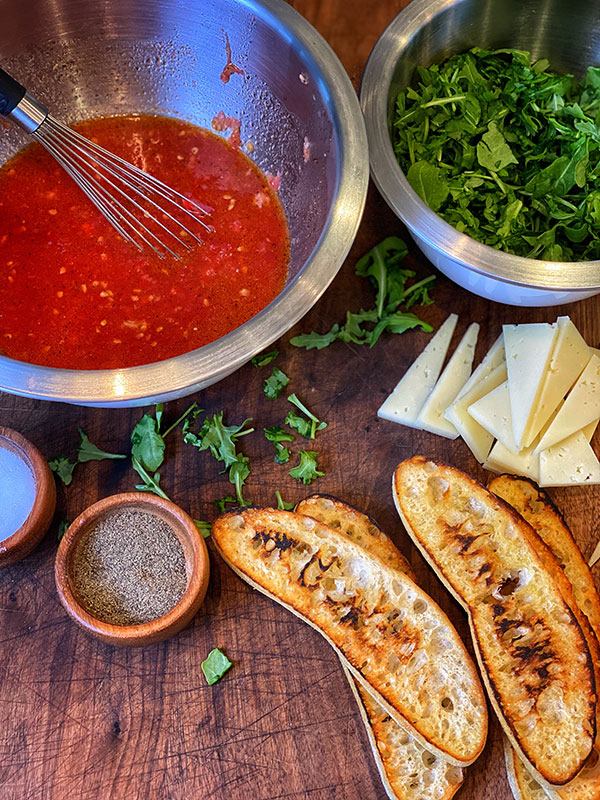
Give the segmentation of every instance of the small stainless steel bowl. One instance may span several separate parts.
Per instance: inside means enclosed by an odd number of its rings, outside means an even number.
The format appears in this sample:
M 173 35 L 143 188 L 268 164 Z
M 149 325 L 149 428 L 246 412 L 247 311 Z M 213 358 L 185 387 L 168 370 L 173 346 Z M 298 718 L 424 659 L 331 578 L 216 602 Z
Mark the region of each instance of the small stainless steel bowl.
M 405 9 L 395 17 L 374 46 L 364 71 L 360 95 L 367 128 L 372 176 L 385 201 L 407 226 L 420 249 L 438 269 L 464 288 L 495 301 L 524 306 L 550 306 L 579 300 L 600 293 L 600 262 L 550 262 L 525 258 L 505 253 L 482 244 L 456 230 L 429 208 L 412 189 L 396 160 L 391 141 L 391 129 L 397 93 L 409 84 L 417 66 L 438 63 L 453 54 L 477 46 L 485 48 L 511 47 L 531 51 L 534 58 L 548 58 L 553 68 L 581 76 L 587 67 L 600 62 L 600 28 L 596 5 L 588 0 L 413 0 Z
M 229 374 L 284 333 L 310 309 L 336 275 L 352 243 L 364 208 L 368 179 L 367 139 L 360 107 L 347 73 L 327 43 L 303 17 L 282 0 L 213 0 L 208 4 L 189 0 L 35 0 L 35 15 L 23 0 L 0 0 L 0 63 L 66 123 L 89 117 L 138 112 L 172 114 L 210 129 L 212 118 L 220 112 L 242 119 L 242 141 L 254 143 L 253 159 L 262 170 L 283 176 L 279 193 L 290 226 L 291 260 L 288 283 L 282 293 L 259 314 L 229 334 L 195 351 L 158 363 L 121 370 L 81 371 L 39 367 L 0 356 L 0 391 L 91 406 L 138 405 L 180 397 L 207 386 Z M 27 142 L 19 131 L 0 131 L 0 165 Z M 223 83 L 227 39 L 235 62 L 245 72 Z M 305 142 L 310 143 L 310 155 L 305 158 Z

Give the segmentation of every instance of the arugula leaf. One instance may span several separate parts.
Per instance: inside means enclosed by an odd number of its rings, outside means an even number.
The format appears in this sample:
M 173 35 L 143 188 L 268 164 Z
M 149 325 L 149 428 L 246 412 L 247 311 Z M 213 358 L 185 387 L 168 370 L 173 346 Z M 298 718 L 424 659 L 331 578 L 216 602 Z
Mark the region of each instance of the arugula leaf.
M 279 349 L 275 349 L 268 352 L 264 352 L 256 356 L 251 359 L 251 364 L 255 367 L 259 367 L 267 365 L 273 361 L 278 357 L 279 353 Z
M 220 649 L 216 648 L 211 650 L 206 659 L 200 664 L 208 684 L 211 685 L 220 680 L 223 676 L 233 665 L 232 663 Z
M 324 475 L 324 472 L 317 471 L 317 453 L 313 451 L 299 450 L 300 460 L 300 464 L 288 471 L 292 477 L 306 485 L 312 483 L 316 478 Z
M 229 472 L 229 479 L 231 483 L 235 485 L 237 503 L 241 506 L 251 505 L 251 501 L 245 501 L 242 492 L 242 488 L 251 471 L 249 464 L 249 458 L 239 453 L 236 460 L 230 467 Z
M 236 503 L 236 499 L 233 495 L 228 495 L 221 499 L 215 500 L 214 502 L 220 512 L 221 513 L 225 513 L 226 509 L 226 504 L 231 503 Z
M 51 471 L 57 475 L 65 486 L 69 486 L 72 482 L 73 472 L 78 462 L 71 460 L 64 456 L 60 456 L 48 460 L 48 465 Z
M 266 439 L 274 443 L 275 455 L 274 459 L 276 463 L 282 464 L 288 462 L 291 455 L 291 451 L 281 443 L 294 440 L 294 435 L 277 426 L 272 427 L 264 428 L 264 434 Z
M 273 367 L 271 376 L 265 380 L 264 393 L 267 397 L 273 399 L 278 398 L 282 391 L 290 382 L 290 378 L 281 370 L 277 367 Z
M 201 534 L 204 539 L 211 537 L 212 528 L 212 524 L 208 522 L 195 519 L 193 521 L 197 527 Z
M 151 492 L 163 498 L 168 500 L 170 499 L 160 487 L 160 473 L 156 472 L 151 477 L 135 455 L 132 455 L 132 467 L 140 476 L 144 482 L 143 484 L 137 484 L 136 487 L 139 491 Z
M 98 447 L 91 443 L 87 436 L 80 427 L 78 429 L 81 439 L 78 449 L 77 456 L 77 462 L 82 463 L 94 460 L 99 461 L 107 459 L 124 459 L 128 457 L 125 455 L 108 453 L 99 449 Z
M 504 137 L 500 131 L 496 122 L 493 121 L 488 124 L 488 132 L 483 135 L 477 146 L 477 158 L 480 165 L 491 172 L 497 172 L 512 164 L 518 163 Z M 444 196 L 444 200 L 433 210 L 437 210 L 446 198 Z
M 165 439 L 182 421 L 187 420 L 188 416 L 193 412 L 196 417 L 203 410 L 197 408 L 197 403 L 193 402 L 186 410 L 165 432 L 161 434 L 162 438 Z M 160 430 L 160 422 L 162 415 L 162 408 L 159 417 L 158 409 L 162 404 L 157 405 L 157 430 Z
M 278 489 L 275 493 L 277 504 L 277 510 L 293 510 L 296 504 L 292 502 L 285 502 L 283 499 Z
M 165 443 L 163 438 L 159 432 L 159 418 L 153 417 L 147 413 L 138 421 L 131 434 L 132 449 L 131 452 L 133 457 L 149 471 L 156 471 L 164 461 Z
M 435 211 L 441 207 L 447 198 L 449 193 L 449 189 L 448 182 L 444 176 L 443 172 L 431 163 L 424 161 L 419 161 L 410 166 L 407 175 L 407 179 L 411 186 L 423 201 Z
M 67 519 L 63 519 L 60 523 L 58 527 L 57 538 L 60 542 L 66 531 L 69 527 L 71 523 Z
M 327 427 L 327 423 L 321 421 L 311 412 L 303 404 L 298 398 L 294 392 L 286 399 L 306 415 L 310 421 L 309 426 L 305 425 L 303 420 L 292 412 L 288 412 L 286 419 L 286 424 L 295 429 L 306 438 L 314 439 L 317 432 Z
M 411 285 L 406 284 L 415 277 L 415 272 L 399 267 L 408 251 L 405 243 L 399 237 L 391 236 L 383 240 L 358 260 L 355 270 L 357 275 L 367 277 L 377 290 L 375 308 L 355 312 L 347 311 L 344 325 L 334 324 L 328 333 L 320 334 L 314 332 L 293 337 L 289 342 L 294 346 L 309 349 L 323 349 L 337 340 L 352 344 L 374 346 L 383 331 L 401 333 L 413 326 L 429 332 L 432 327 L 407 312 L 414 304 L 428 305 L 432 302 L 429 293 L 432 283 L 436 277 L 432 275 Z M 405 305 L 405 312 L 400 311 L 401 305 Z M 388 322 L 388 317 L 395 317 Z

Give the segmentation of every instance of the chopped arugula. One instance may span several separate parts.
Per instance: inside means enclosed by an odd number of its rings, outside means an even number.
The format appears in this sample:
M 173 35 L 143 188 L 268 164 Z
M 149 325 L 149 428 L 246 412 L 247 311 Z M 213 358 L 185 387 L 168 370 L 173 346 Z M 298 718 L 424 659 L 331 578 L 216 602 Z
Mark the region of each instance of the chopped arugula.
M 77 458 L 77 463 L 83 463 L 94 460 L 99 461 L 107 459 L 124 459 L 128 456 L 121 454 L 113 454 L 100 450 L 96 445 L 92 444 L 87 436 L 80 427 L 78 429 L 81 439 L 80 443 L 78 447 Z
M 300 463 L 289 471 L 290 475 L 297 480 L 305 484 L 311 484 L 316 478 L 324 475 L 324 472 L 317 471 L 317 453 L 312 451 L 299 450 L 300 459 Z
M 150 492 L 168 500 L 170 499 L 160 486 L 160 473 L 156 472 L 151 477 L 135 455 L 132 455 L 132 466 L 145 483 L 141 484 L 137 484 L 136 487 L 139 491 Z
M 209 450 L 215 459 L 223 462 L 225 466 L 223 472 L 229 471 L 229 481 L 235 485 L 237 502 L 242 506 L 249 504 L 243 499 L 242 488 L 250 472 L 249 459 L 242 454 L 237 452 L 236 445 L 237 440 L 243 436 L 253 432 L 255 428 L 244 428 L 252 419 L 246 419 L 239 425 L 226 426 L 223 422 L 223 411 L 219 411 L 211 417 L 205 419 L 197 435 L 190 430 L 191 424 L 187 419 L 183 429 L 185 442 L 199 448 L 201 450 Z
M 293 510 L 296 504 L 292 502 L 285 502 L 282 497 L 278 489 L 275 493 L 277 504 L 277 510 Z
M 195 519 L 194 518 L 194 522 L 201 534 L 204 539 L 209 538 L 211 535 L 212 527 L 212 523 Z
M 308 417 L 308 420 L 292 411 L 289 411 L 285 419 L 285 423 L 305 438 L 315 439 L 316 432 L 320 431 L 327 427 L 327 423 L 321 421 L 311 412 L 306 407 L 298 398 L 294 392 L 287 399 Z
M 429 68 L 418 67 L 414 83 L 397 97 L 393 136 L 395 153 L 413 188 L 428 205 L 456 229 L 485 244 L 521 256 L 556 261 L 600 259 L 600 67 L 590 67 L 580 84 L 571 76 L 550 71 L 548 61 L 532 62 L 529 52 L 514 50 L 488 50 L 475 48 Z
M 223 676 L 233 665 L 232 663 L 220 649 L 216 648 L 211 650 L 206 659 L 200 664 L 208 684 L 211 685 L 220 680 Z
M 48 465 L 51 471 L 57 475 L 65 486 L 69 486 L 72 482 L 73 472 L 78 462 L 71 460 L 64 456 L 60 456 L 48 460 Z
M 69 520 L 63 519 L 60 523 L 58 527 L 57 538 L 60 542 L 68 528 L 69 528 L 70 524 Z
M 282 464 L 288 462 L 291 455 L 291 451 L 281 443 L 295 440 L 294 439 L 294 435 L 277 426 L 264 428 L 264 434 L 266 438 L 274 444 L 275 451 L 275 455 L 274 459 L 276 463 Z
M 255 367 L 259 367 L 267 365 L 272 362 L 278 357 L 279 353 L 279 349 L 274 349 L 274 350 L 267 352 L 259 354 L 251 359 L 251 364 Z
M 226 504 L 231 504 L 237 502 L 235 497 L 231 495 L 227 495 L 227 496 L 221 499 L 214 500 L 214 502 L 220 512 L 221 513 L 225 513 L 226 509 Z
M 264 393 L 267 397 L 273 399 L 278 398 L 282 391 L 290 383 L 290 378 L 281 370 L 277 367 L 273 367 L 271 376 L 265 380 Z
M 431 332 L 433 328 L 408 310 L 417 303 L 423 306 L 431 304 L 429 291 L 436 276 L 431 275 L 407 287 L 407 282 L 415 277 L 415 271 L 400 268 L 399 264 L 408 252 L 405 242 L 394 236 L 385 239 L 373 248 L 357 262 L 355 270 L 357 275 L 369 278 L 377 291 L 375 308 L 356 312 L 348 311 L 343 325 L 334 324 L 328 333 L 320 334 L 313 332 L 296 336 L 289 341 L 293 346 L 303 347 L 307 350 L 325 348 L 337 340 L 358 345 L 366 344 L 373 347 L 384 331 L 400 334 L 409 329 L 418 327 L 427 332 Z

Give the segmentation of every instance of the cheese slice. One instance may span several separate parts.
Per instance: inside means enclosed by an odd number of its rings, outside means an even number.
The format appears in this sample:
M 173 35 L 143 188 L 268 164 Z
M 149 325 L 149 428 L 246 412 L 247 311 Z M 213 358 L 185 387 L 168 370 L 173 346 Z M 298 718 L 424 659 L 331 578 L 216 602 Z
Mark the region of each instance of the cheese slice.
M 494 439 L 493 435 L 478 423 L 468 412 L 468 407 L 489 393 L 507 380 L 507 371 L 506 362 L 502 361 L 495 369 L 471 387 L 470 391 L 460 395 L 445 413 L 446 418 L 452 423 L 479 463 L 483 463 L 488 455 Z
M 537 405 L 528 425 L 523 440 L 524 446 L 529 446 L 576 381 L 590 359 L 590 349 L 569 317 L 565 316 L 557 319 L 557 333 L 554 347 L 550 360 L 547 372 L 543 380 Z
M 575 385 L 571 390 L 559 412 L 537 447 L 538 453 L 562 441 L 591 422 L 600 418 L 600 357 L 594 353 Z
M 496 340 L 471 376 L 459 392 L 456 398 L 456 402 L 473 389 L 478 384 L 490 375 L 500 364 L 505 363 L 505 352 L 503 335 L 501 334 Z M 449 417 L 445 415 L 448 420 Z
M 600 483 L 600 464 L 594 452 L 583 431 L 579 430 L 558 443 L 540 452 L 540 486 L 567 486 Z
M 411 427 L 421 428 L 416 420 L 428 396 L 436 383 L 442 368 L 458 318 L 457 314 L 451 314 L 445 321 L 423 351 L 412 364 L 403 377 L 378 411 L 379 417 Z
M 509 450 L 515 453 L 519 451 L 515 444 L 513 433 L 511 408 L 509 392 L 509 381 L 505 381 L 486 395 L 468 407 L 468 413 L 486 430 L 495 438 L 502 442 Z
M 538 400 L 543 382 L 548 368 L 557 332 L 556 326 L 548 323 L 534 323 L 518 325 L 504 325 L 503 329 L 507 366 L 514 440 L 515 445 L 519 450 L 523 445 L 523 440 Z
M 444 418 L 444 413 L 448 407 L 454 400 L 471 375 L 476 345 L 480 326 L 476 323 L 472 323 L 468 328 L 422 408 L 417 421 L 422 429 L 450 439 L 456 439 L 459 434 L 453 424 Z
M 517 454 L 512 452 L 498 440 L 494 445 L 488 457 L 482 466 L 488 470 L 499 473 L 508 473 L 514 475 L 520 475 L 528 477 L 538 483 L 540 482 L 539 458 L 539 454 L 535 454 L 532 448 L 526 448 Z

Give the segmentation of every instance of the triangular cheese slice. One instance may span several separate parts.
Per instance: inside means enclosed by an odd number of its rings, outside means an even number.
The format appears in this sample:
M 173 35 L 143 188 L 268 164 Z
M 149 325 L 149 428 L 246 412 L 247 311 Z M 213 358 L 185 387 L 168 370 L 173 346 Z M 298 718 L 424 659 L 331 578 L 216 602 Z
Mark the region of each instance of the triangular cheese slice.
M 501 334 L 496 340 L 456 397 L 456 402 L 473 389 L 478 384 L 486 378 L 499 366 L 505 362 L 505 352 L 503 335 Z M 445 415 L 447 419 L 450 418 Z
M 511 451 L 517 453 L 518 449 L 515 444 L 513 434 L 512 419 L 508 380 L 468 407 L 468 413 L 486 430 L 495 438 L 499 440 Z
M 557 319 L 557 326 L 558 330 L 553 351 L 550 360 L 548 371 L 544 378 L 536 408 L 532 416 L 523 440 L 524 446 L 529 446 L 576 381 L 590 359 L 589 347 L 569 317 L 564 316 Z
M 593 355 L 575 385 L 570 392 L 552 424 L 548 429 L 537 448 L 539 452 L 560 442 L 564 439 L 600 417 L 600 359 L 599 355 Z
M 494 472 L 526 476 L 538 483 L 540 479 L 539 466 L 539 454 L 533 453 L 533 448 L 526 448 L 517 454 L 511 451 L 503 445 L 500 441 L 497 440 L 483 465 L 487 469 Z
M 584 433 L 580 430 L 555 445 L 540 452 L 540 486 L 567 486 L 600 483 L 600 464 L 593 450 Z
M 412 364 L 403 377 L 378 411 L 379 417 L 411 427 L 420 427 L 416 421 L 428 396 L 436 383 L 442 368 L 458 318 L 457 314 L 451 314 L 445 321 L 423 351 Z
M 535 323 L 518 325 L 504 325 L 503 330 L 507 365 L 514 440 L 517 450 L 523 446 L 524 436 L 537 403 L 544 377 L 547 371 L 557 331 L 556 326 L 546 323 Z
M 469 391 L 459 396 L 456 400 L 446 411 L 445 416 L 452 423 L 479 463 L 483 463 L 488 455 L 494 439 L 493 435 L 480 425 L 468 412 L 468 407 L 489 393 L 507 380 L 507 373 L 506 362 L 502 361 L 496 368 L 471 387 Z
M 467 381 L 471 373 L 480 325 L 472 323 L 468 328 L 426 401 L 419 415 L 417 422 L 422 429 L 450 439 L 455 439 L 459 435 L 456 429 L 443 415 Z

